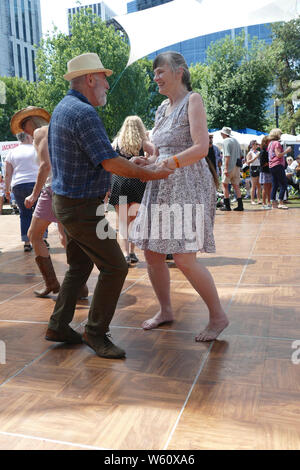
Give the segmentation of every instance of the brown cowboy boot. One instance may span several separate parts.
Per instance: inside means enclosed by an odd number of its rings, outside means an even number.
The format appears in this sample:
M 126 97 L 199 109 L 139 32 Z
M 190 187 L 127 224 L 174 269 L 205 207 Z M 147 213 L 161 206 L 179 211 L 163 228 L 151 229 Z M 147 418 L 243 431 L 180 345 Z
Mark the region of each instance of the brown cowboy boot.
M 57 279 L 50 256 L 46 257 L 39 256 L 35 258 L 37 264 L 45 282 L 45 288 L 39 291 L 34 291 L 36 296 L 41 298 L 46 297 L 49 293 L 53 292 L 54 293 L 59 293 L 60 285 Z

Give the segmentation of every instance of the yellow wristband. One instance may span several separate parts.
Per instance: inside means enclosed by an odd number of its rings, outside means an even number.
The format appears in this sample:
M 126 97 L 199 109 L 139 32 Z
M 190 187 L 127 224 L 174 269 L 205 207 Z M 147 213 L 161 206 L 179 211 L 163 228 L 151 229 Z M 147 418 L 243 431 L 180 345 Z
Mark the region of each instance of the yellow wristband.
M 177 168 L 180 168 L 180 164 L 178 159 L 177 156 L 174 156 L 172 157 L 175 162 Z

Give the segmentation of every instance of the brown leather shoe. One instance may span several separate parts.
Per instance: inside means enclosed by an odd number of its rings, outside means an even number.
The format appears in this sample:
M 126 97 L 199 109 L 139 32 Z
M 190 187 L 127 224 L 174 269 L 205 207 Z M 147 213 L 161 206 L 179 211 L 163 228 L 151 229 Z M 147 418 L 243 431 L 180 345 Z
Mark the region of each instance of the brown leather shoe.
M 49 341 L 58 342 L 65 342 L 71 344 L 80 344 L 84 341 L 82 341 L 82 336 L 78 333 L 68 326 L 64 330 L 60 331 L 58 331 L 48 328 L 46 332 L 45 339 Z
M 126 354 L 124 350 L 118 347 L 112 343 L 108 337 L 108 334 L 104 335 L 104 337 L 96 336 L 89 335 L 85 332 L 82 337 L 83 342 L 95 351 L 98 356 L 100 357 L 112 359 L 118 359 L 125 358 Z
M 53 266 L 50 256 L 46 257 L 39 256 L 35 258 L 37 264 L 45 282 L 45 287 L 41 290 L 35 290 L 34 293 L 36 296 L 42 298 L 47 297 L 48 294 L 52 292 L 55 293 L 59 293 L 60 285 L 57 279 Z

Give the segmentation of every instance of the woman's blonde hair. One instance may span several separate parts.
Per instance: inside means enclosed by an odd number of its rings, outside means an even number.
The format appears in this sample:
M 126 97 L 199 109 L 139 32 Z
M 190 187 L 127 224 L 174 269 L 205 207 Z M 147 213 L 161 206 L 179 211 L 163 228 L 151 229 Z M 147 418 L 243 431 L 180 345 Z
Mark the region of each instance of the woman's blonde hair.
M 119 149 L 121 153 L 129 156 L 134 155 L 139 155 L 141 149 L 143 145 L 143 141 L 147 139 L 146 129 L 143 122 L 139 116 L 128 116 L 125 120 L 117 136 L 112 144 L 115 149 L 118 144 Z
M 281 129 L 277 128 L 271 130 L 269 136 L 269 140 L 280 140 L 282 133 Z

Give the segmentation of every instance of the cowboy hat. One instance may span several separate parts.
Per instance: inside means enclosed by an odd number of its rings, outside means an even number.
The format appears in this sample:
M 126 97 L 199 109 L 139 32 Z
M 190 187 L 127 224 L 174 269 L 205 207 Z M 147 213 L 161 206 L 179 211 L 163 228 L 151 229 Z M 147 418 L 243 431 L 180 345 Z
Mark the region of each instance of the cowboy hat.
M 69 81 L 77 77 L 85 75 L 92 73 L 104 72 L 108 76 L 112 75 L 112 70 L 104 68 L 104 67 L 99 57 L 96 53 L 87 53 L 78 56 L 70 60 L 67 65 L 68 71 L 64 76 L 65 80 Z
M 223 127 L 220 132 L 222 133 L 220 134 L 224 134 L 228 136 L 231 136 L 232 129 L 229 127 Z
M 21 132 L 23 132 L 22 126 L 22 122 L 27 118 L 34 117 L 39 117 L 44 119 L 45 121 L 50 122 L 51 116 L 45 109 L 38 107 L 33 106 L 29 106 L 27 107 L 22 109 L 15 113 L 12 118 L 10 124 L 11 131 L 13 135 L 15 135 Z

